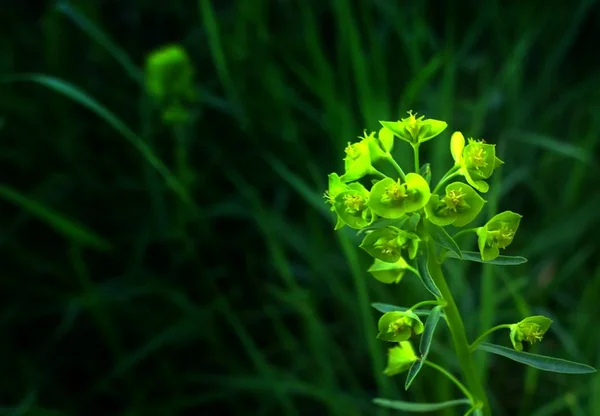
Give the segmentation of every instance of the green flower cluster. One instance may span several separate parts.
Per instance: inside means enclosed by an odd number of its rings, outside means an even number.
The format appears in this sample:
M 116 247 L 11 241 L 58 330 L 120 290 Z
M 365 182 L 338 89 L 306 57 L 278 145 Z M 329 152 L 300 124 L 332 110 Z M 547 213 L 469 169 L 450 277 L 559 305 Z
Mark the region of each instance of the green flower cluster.
M 180 45 L 168 45 L 154 51 L 147 57 L 145 69 L 145 85 L 147 93 L 161 108 L 163 120 L 169 124 L 176 124 L 184 122 L 189 119 L 188 105 L 194 102 L 196 97 L 193 80 L 194 68 L 185 50 Z
M 486 143 L 482 140 L 465 139 L 461 132 L 454 132 L 449 141 L 449 149 L 455 163 L 434 187 L 430 187 L 431 169 L 429 163 L 419 167 L 419 146 L 441 134 L 448 127 L 445 122 L 417 116 L 409 111 L 409 116 L 398 121 L 381 121 L 382 128 L 377 132 L 365 133 L 345 148 L 344 172 L 329 174 L 329 186 L 324 196 L 336 218 L 335 230 L 347 227 L 357 230 L 362 237 L 361 248 L 375 259 L 368 271 L 375 279 L 386 284 L 399 283 L 407 271 L 424 278 L 418 266 L 419 259 L 424 256 L 424 244 L 427 239 L 439 240 L 430 231 L 437 230 L 452 240 L 448 233 L 440 229 L 450 226 L 457 228 L 465 227 L 477 219 L 486 203 L 482 195 L 489 191 L 488 178 L 504 163 L 496 155 L 495 145 Z M 412 310 L 386 312 L 379 321 L 378 339 L 399 344 L 389 350 L 389 363 L 385 373 L 391 375 L 407 370 L 411 364 L 419 359 L 412 349 L 409 339 L 422 333 L 425 326 Z M 521 215 L 507 211 L 494 216 L 483 226 L 460 231 L 477 235 L 480 261 L 491 261 L 499 257 L 500 251 L 509 246 L 519 226 Z M 533 325 L 520 323 L 511 328 L 511 339 L 516 350 L 520 348 L 522 341 L 535 342 L 548 328 L 540 323 L 540 330 L 530 329 Z M 415 154 L 415 169 L 406 173 L 391 155 L 396 139 L 409 143 Z M 386 175 L 376 168 L 387 163 L 397 173 L 393 176 Z M 439 247 L 442 260 L 448 246 L 443 245 Z
M 415 166 L 414 172 L 405 173 L 391 155 L 395 138 L 410 143 L 418 159 L 419 145 L 441 134 L 448 127 L 445 122 L 416 116 L 410 111 L 409 116 L 398 121 L 381 121 L 382 128 L 378 132 L 366 133 L 356 143 L 349 143 L 345 150 L 344 174 L 330 173 L 329 178 L 329 188 L 325 193 L 325 198 L 337 216 L 336 230 L 346 226 L 365 234 L 360 246 L 376 260 L 369 270 L 378 280 L 387 283 L 398 283 L 406 270 L 414 270 L 407 261 L 417 258 L 424 236 L 423 222 L 427 221 L 437 226 L 463 227 L 475 220 L 482 210 L 486 202 L 480 194 L 489 191 L 489 186 L 486 181 L 503 162 L 496 156 L 495 145 L 470 139 L 466 145 L 463 134 L 457 131 L 452 135 L 449 147 L 455 163 L 432 191 L 429 184 L 430 172 L 429 165 Z M 482 227 L 469 230 L 477 233 L 481 259 L 487 262 L 494 259 L 511 243 L 522 216 L 509 211 L 495 216 Z M 374 167 L 381 162 L 390 164 L 396 169 L 397 177 L 389 177 Z M 450 181 L 461 175 L 465 181 Z

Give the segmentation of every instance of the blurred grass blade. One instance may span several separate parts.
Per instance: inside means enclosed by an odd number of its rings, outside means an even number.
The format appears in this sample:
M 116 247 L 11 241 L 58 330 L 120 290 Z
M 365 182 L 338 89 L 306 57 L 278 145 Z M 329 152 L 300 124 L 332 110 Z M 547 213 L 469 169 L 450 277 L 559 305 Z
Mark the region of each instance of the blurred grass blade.
M 508 256 L 500 255 L 495 259 L 490 261 L 486 261 L 482 260 L 480 253 L 476 252 L 466 251 L 462 251 L 463 258 L 461 259 L 469 261 L 482 263 L 496 265 L 519 265 L 527 262 L 526 258 L 519 256 Z M 447 252 L 447 258 L 460 259 L 458 256 L 451 252 Z
M 303 180 L 287 168 L 282 161 L 274 157 L 269 157 L 267 160 L 275 172 L 278 174 L 300 194 L 306 201 L 330 220 L 333 221 L 333 217 L 322 197 L 315 190 L 310 188 Z
M 109 242 L 84 226 L 24 195 L 6 185 L 0 184 L 0 198 L 13 203 L 32 215 L 43 221 L 60 234 L 71 240 L 81 243 L 83 245 L 91 246 L 101 250 L 109 250 L 111 246 Z
M 396 410 L 400 410 L 408 412 L 423 413 L 436 411 L 451 407 L 462 405 L 471 405 L 468 399 L 461 399 L 435 403 L 415 403 L 377 398 L 376 398 L 373 399 L 373 403 L 378 405 L 384 407 Z
M 426 229 L 428 233 L 436 244 L 450 251 L 455 254 L 458 258 L 462 259 L 462 254 L 460 249 L 457 243 L 453 239 L 442 227 L 425 220 L 424 223 Z
M 419 349 L 421 356 L 421 360 L 425 360 L 427 357 L 430 349 L 433 336 L 441 315 L 442 306 L 437 306 L 432 309 L 430 314 L 427 319 L 424 326 L 424 331 L 421 337 Z
M 132 79 L 141 84 L 143 81 L 143 74 L 133 62 L 124 50 L 120 48 L 110 40 L 108 36 L 104 33 L 67 1 L 61 1 L 57 4 L 56 9 L 65 15 L 71 20 L 84 32 L 91 38 L 106 49 L 109 54 L 113 56 L 126 71 Z
M 566 374 L 584 374 L 597 372 L 594 368 L 585 364 L 578 363 L 562 359 L 524 352 L 520 352 L 506 347 L 487 343 L 482 343 L 476 348 L 479 350 L 503 356 L 523 364 L 525 364 L 540 370 Z
M 125 137 L 142 155 L 150 165 L 154 167 L 163 178 L 169 187 L 184 201 L 188 203 L 192 202 L 186 190 L 183 186 L 160 159 L 155 155 L 151 148 L 119 119 L 111 112 L 86 93 L 77 87 L 60 79 L 50 76 L 39 74 L 22 74 L 0 78 L 0 83 L 19 82 L 31 82 L 39 84 L 57 92 L 67 97 L 92 111 Z
M 574 145 L 549 136 L 527 132 L 519 132 L 515 134 L 515 139 L 520 142 L 544 149 L 565 157 L 574 159 L 582 162 L 588 164 L 591 162 L 591 156 L 586 150 L 579 146 Z
M 409 389 L 412 383 L 420 371 L 424 364 L 424 359 L 419 359 L 412 364 L 407 374 L 407 376 L 405 382 L 405 390 Z

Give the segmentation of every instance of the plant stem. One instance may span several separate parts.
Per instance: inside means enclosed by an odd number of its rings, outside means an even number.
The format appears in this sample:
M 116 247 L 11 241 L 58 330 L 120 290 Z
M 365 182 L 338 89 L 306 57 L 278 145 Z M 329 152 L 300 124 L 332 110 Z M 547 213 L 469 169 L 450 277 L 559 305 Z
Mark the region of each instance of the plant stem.
M 379 177 L 383 179 L 387 177 L 387 176 L 378 170 L 372 167 L 370 171 L 368 172 L 372 175 Z
M 437 260 L 437 256 L 435 244 L 429 237 L 426 241 L 428 256 L 428 262 L 427 266 L 432 277 L 446 303 L 444 310 L 447 322 L 453 341 L 455 351 L 467 385 L 473 396 L 475 403 L 480 402 L 483 404 L 482 413 L 487 416 L 492 415 L 484 388 L 479 380 L 475 371 L 474 361 L 470 351 L 468 342 L 462 318 L 443 274 L 441 266 Z
M 440 304 L 440 301 L 436 300 L 428 300 L 426 301 L 421 301 L 409 308 L 409 310 L 413 310 L 418 308 L 422 306 L 429 305 L 436 305 L 436 306 Z
M 476 233 L 478 229 L 479 228 L 472 228 L 468 229 L 465 229 L 460 231 L 453 236 L 451 237 L 454 239 L 455 239 L 460 236 L 471 232 Z
M 469 350 L 472 352 L 476 350 L 477 345 L 490 334 L 495 331 L 506 328 L 510 328 L 512 324 L 502 324 L 491 328 L 486 331 L 481 335 L 469 346 Z
M 420 170 L 419 155 L 419 144 L 415 144 L 417 145 L 412 145 L 413 149 L 414 157 L 415 173 L 419 174 Z
M 432 193 L 436 193 L 445 183 L 454 177 L 458 176 L 461 174 L 457 171 L 455 171 L 453 172 L 445 175 L 436 186 L 433 191 Z
M 405 174 L 404 172 L 398 163 L 394 160 L 392 156 L 388 153 L 386 156 L 386 160 L 390 163 L 391 163 L 398 173 L 402 179 L 403 180 L 405 180 Z
M 470 401 L 471 401 L 472 405 L 475 405 L 475 401 L 472 394 L 469 391 L 460 381 L 444 368 L 428 360 L 424 360 L 424 364 L 431 367 L 435 369 L 443 374 L 457 386 Z

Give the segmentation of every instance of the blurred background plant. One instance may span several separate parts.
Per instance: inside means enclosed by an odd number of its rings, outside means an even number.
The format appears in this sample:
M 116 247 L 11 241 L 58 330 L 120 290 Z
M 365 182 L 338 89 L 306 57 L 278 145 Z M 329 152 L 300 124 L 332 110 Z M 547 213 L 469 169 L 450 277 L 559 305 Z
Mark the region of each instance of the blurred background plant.
M 495 177 L 485 216 L 508 208 L 525 215 L 511 253 L 527 256 L 529 263 L 512 269 L 452 263 L 447 276 L 468 322 L 471 339 L 491 325 L 539 313 L 555 321 L 537 352 L 600 366 L 597 295 L 600 291 L 597 231 L 600 205 L 597 145 L 600 132 L 600 63 L 597 52 L 600 8 L 595 2 L 444 2 L 247 0 L 243 1 L 86 0 L 70 2 L 9 2 L 0 13 L 4 35 L 0 40 L 0 247 L 1 273 L 0 415 L 183 415 L 214 410 L 224 414 L 349 415 L 391 414 L 371 403 L 373 397 L 440 402 L 454 397 L 453 385 L 431 374 L 404 392 L 403 379 L 384 376 L 386 346 L 374 339 L 378 312 L 370 307 L 371 300 L 407 305 L 420 298 L 420 282 L 407 274 L 399 286 L 380 285 L 367 272 L 369 261 L 348 232 L 333 233 L 333 218 L 321 197 L 328 173 L 341 169 L 343 148 L 364 132 L 378 129 L 378 120 L 401 118 L 408 109 L 449 122 L 449 130 L 427 147 L 423 162 L 449 167 L 448 141 L 453 129 L 495 144 L 505 164 Z M 482 373 L 497 415 L 600 415 L 600 376 L 571 376 L 546 373 L 480 354 Z M 165 108 L 145 86 L 145 70 L 150 54 L 170 45 L 190 58 L 170 79 L 179 96 Z M 441 341 L 430 355 L 450 368 L 456 368 Z M 506 334 L 494 334 L 494 342 L 510 345 Z M 409 151 L 394 155 L 408 165 L 412 156 Z M 441 325 L 438 336 L 448 345 L 448 334 Z

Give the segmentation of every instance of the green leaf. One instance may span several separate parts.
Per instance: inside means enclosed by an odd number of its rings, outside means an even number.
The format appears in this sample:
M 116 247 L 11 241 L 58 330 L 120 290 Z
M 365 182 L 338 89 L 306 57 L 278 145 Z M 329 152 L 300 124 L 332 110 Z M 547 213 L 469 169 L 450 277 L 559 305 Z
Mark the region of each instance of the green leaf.
M 585 364 L 578 363 L 562 359 L 514 350 L 506 347 L 488 343 L 482 343 L 476 348 L 479 350 L 499 355 L 530 366 L 540 370 L 566 374 L 584 374 L 597 372 L 594 368 Z
M 439 321 L 441 313 L 442 306 L 437 306 L 432 309 L 431 313 L 425 322 L 424 331 L 421 337 L 419 351 L 421 355 L 421 359 L 424 360 L 427 358 L 429 352 L 435 329 Z
M 382 127 L 379 131 L 378 136 L 379 142 L 386 153 L 387 152 L 391 152 L 393 148 L 394 140 L 394 135 L 392 131 L 385 127 Z
M 417 268 L 419 272 L 419 276 L 423 284 L 428 291 L 438 298 L 442 298 L 441 293 L 437 287 L 430 274 L 427 267 L 427 253 L 423 251 L 423 254 L 417 258 Z
M 383 303 L 375 302 L 370 305 L 378 311 L 384 313 L 396 311 L 405 311 L 409 308 L 389 304 Z M 431 314 L 431 310 L 423 309 L 412 310 L 413 313 L 419 316 L 427 316 Z M 444 317 L 443 313 L 439 316 Z
M 461 399 L 442 402 L 434 403 L 415 403 L 393 400 L 378 398 L 373 399 L 374 404 L 391 409 L 409 412 L 422 413 L 431 412 L 451 407 L 462 405 L 468 405 L 471 403 L 466 399 Z
M 421 359 L 419 360 L 414 362 L 410 368 L 407 374 L 407 376 L 405 382 L 405 390 L 408 390 L 410 386 L 423 366 L 425 360 Z
M 476 252 L 468 251 L 462 251 L 462 260 L 482 263 L 494 265 L 503 265 L 507 266 L 512 265 L 518 265 L 526 263 L 527 259 L 523 257 L 519 256 L 508 256 L 500 255 L 493 260 L 488 261 L 484 261 L 481 257 L 480 253 Z M 457 255 L 451 252 L 449 252 L 446 254 L 448 258 L 461 259 Z
M 376 258 L 374 262 L 367 271 L 372 274 L 374 278 L 383 283 L 388 284 L 399 283 L 401 280 L 404 274 L 410 267 L 402 257 L 395 263 L 384 262 Z
M 451 143 L 450 147 L 452 156 L 455 162 L 455 166 L 460 165 L 462 161 L 462 155 L 465 145 L 465 139 L 462 133 L 456 130 L 451 137 Z
M 434 224 L 427 220 L 423 222 L 428 233 L 436 244 L 446 249 L 455 254 L 458 258 L 462 259 L 462 254 L 460 249 L 456 242 L 452 238 L 441 226 Z
M 383 373 L 388 376 L 394 376 L 410 369 L 413 363 L 418 360 L 410 341 L 404 341 L 392 348 L 388 349 L 388 364 Z

